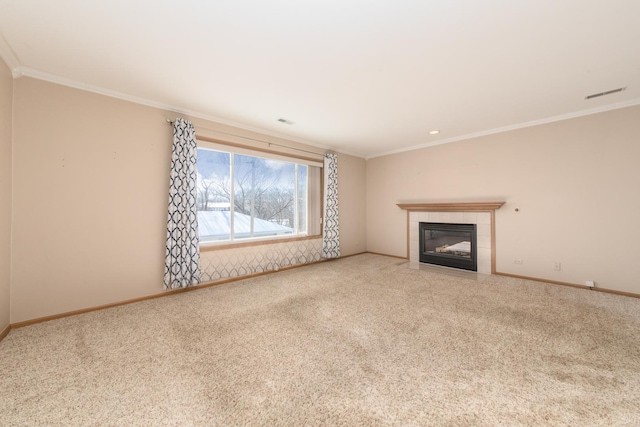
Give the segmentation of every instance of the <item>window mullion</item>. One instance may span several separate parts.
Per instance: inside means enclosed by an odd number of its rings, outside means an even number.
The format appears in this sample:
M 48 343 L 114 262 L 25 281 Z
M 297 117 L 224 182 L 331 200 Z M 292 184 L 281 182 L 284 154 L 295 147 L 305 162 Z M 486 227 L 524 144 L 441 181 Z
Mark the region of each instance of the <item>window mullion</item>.
M 234 230 L 235 226 L 234 222 L 235 218 L 235 177 L 234 172 L 235 170 L 234 165 L 235 161 L 234 157 L 234 153 L 230 153 L 230 231 L 229 233 L 230 241 L 234 241 Z

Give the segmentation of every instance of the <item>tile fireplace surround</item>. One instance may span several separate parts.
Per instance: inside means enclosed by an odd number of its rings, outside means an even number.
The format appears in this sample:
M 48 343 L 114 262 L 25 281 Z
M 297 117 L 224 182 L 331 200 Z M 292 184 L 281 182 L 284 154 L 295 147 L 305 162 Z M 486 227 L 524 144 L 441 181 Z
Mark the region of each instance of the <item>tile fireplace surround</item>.
M 427 222 L 477 224 L 477 272 L 485 274 L 495 273 L 495 210 L 500 208 L 506 202 L 472 202 L 470 203 L 427 203 L 397 204 L 402 209 L 407 210 L 407 227 L 408 257 L 411 262 L 419 262 L 419 222 Z

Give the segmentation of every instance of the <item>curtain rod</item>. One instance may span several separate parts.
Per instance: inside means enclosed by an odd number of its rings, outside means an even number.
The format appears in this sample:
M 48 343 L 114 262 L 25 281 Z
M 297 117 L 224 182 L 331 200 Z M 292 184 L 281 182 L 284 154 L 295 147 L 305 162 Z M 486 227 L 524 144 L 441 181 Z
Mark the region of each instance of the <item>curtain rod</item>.
M 268 146 L 276 146 L 284 148 L 303 152 L 313 154 L 324 157 L 326 153 L 319 153 L 312 151 L 297 148 L 267 141 L 236 134 L 217 130 L 212 131 L 220 133 L 227 135 L 238 137 L 245 139 L 254 141 L 268 144 Z M 167 119 L 167 124 L 173 125 L 175 121 Z

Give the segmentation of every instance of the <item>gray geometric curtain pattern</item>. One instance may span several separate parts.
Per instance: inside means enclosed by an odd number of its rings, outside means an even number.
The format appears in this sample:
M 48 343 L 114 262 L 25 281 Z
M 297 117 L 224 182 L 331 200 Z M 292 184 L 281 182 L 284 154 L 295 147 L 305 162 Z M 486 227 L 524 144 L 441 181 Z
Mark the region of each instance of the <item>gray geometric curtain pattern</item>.
M 196 160 L 197 146 L 194 127 L 190 121 L 179 118 L 174 121 L 169 193 L 164 285 L 164 289 L 182 288 L 200 283 L 200 258 L 196 200 L 197 196 L 197 167 Z
M 324 161 L 324 210 L 323 233 L 322 258 L 336 258 L 340 257 L 339 227 L 338 210 L 338 175 L 337 154 L 326 154 Z

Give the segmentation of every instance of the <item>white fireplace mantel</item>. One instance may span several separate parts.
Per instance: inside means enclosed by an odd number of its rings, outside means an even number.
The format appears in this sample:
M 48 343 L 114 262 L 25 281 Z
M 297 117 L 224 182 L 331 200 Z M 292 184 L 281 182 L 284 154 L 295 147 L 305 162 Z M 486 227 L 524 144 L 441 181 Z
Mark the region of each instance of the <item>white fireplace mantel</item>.
M 478 273 L 491 274 L 495 273 L 495 210 L 499 209 L 506 202 L 462 202 L 458 203 L 403 203 L 396 205 L 407 212 L 407 258 L 414 263 L 419 261 L 419 239 L 418 226 L 419 222 L 464 223 L 477 224 L 478 248 Z

